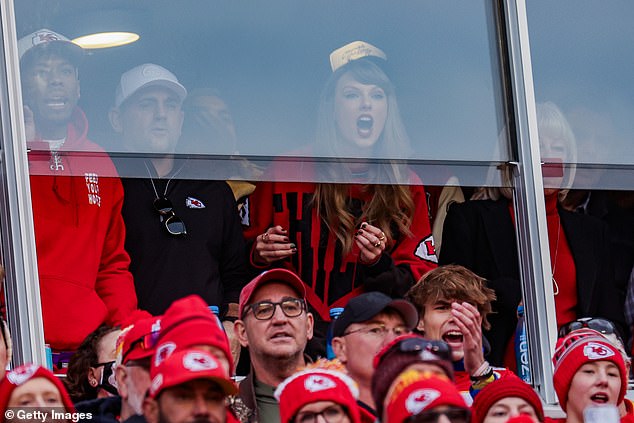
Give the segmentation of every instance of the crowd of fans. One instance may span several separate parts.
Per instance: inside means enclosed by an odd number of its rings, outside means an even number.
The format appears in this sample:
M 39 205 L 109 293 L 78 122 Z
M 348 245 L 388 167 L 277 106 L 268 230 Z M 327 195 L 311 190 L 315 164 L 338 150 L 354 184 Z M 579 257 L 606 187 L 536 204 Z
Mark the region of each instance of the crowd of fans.
M 555 390 L 565 416 L 557 421 L 547 417 L 537 392 L 515 374 L 514 331 L 522 302 L 512 200 L 505 193 L 479 189 L 474 200 L 439 211 L 432 210 L 419 176 L 396 161 L 340 163 L 335 158 L 378 155 L 386 159 L 408 152 L 409 139 L 399 114 L 395 90 L 384 68 L 388 56 L 374 45 L 359 41 L 342 46 L 330 55 L 332 73 L 321 95 L 316 142 L 309 153 L 332 158 L 332 164 L 300 165 L 274 162 L 257 184 L 232 184 L 202 179 L 197 164 L 173 155 L 184 133 L 189 142 L 203 142 L 202 130 L 230 140 L 228 153 L 236 152 L 235 131 L 230 120 L 215 118 L 217 92 L 201 90 L 186 108 L 195 118 L 188 127 L 183 105 L 188 92 L 173 73 L 157 64 L 142 64 L 122 73 L 109 117 L 112 126 L 130 152 L 151 151 L 137 177 L 118 179 L 118 173 L 132 175 L 131 162 L 114 160 L 88 139 L 88 121 L 78 106 L 81 49 L 51 30 L 39 30 L 19 41 L 45 339 L 51 348 L 52 370 L 26 363 L 11 370 L 0 381 L 0 404 L 5 420 L 21 419 L 19 412 L 61 410 L 66 419 L 160 423 L 211 422 L 313 423 L 430 422 L 582 422 L 587 412 L 615 413 L 615 421 L 634 422 L 634 406 L 625 397 L 630 367 L 624 309 L 626 282 L 611 276 L 609 227 L 599 220 L 563 207 L 572 174 L 555 165 L 574 156 L 574 136 L 563 115 L 552 102 L 537 106 L 541 142 L 549 169 L 545 193 L 557 322 L 561 330 L 553 358 Z M 443 245 L 439 267 L 431 228 L 444 213 Z M 3 320 L 0 367 L 3 372 L 11 358 L 11 338 Z M 335 320 L 329 314 L 336 306 L 343 309 Z

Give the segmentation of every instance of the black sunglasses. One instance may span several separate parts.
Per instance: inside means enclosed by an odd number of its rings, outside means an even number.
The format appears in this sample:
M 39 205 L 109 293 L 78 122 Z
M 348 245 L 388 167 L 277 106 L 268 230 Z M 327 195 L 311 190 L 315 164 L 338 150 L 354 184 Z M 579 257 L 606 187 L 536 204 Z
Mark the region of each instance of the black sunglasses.
M 123 353 L 121 361 L 124 362 L 128 355 L 137 347 L 145 351 L 153 349 L 156 346 L 160 332 L 159 330 L 153 330 L 153 331 L 144 335 L 130 343 L 127 347 L 124 344 L 124 348 L 126 348 L 125 352 Z
M 423 411 L 415 415 L 409 417 L 404 420 L 405 423 L 434 423 L 439 422 L 440 416 L 444 416 L 452 423 L 468 423 L 470 418 L 471 412 L 467 409 L 453 407 L 443 411 L 437 411 L 433 410 L 427 411 Z
M 398 351 L 408 353 L 420 353 L 423 360 L 432 360 L 437 359 L 452 362 L 452 354 L 451 347 L 446 342 L 439 340 L 431 340 L 420 338 L 407 338 L 397 343 L 393 348 L 398 348 Z
M 153 203 L 154 209 L 158 212 L 166 230 L 170 234 L 176 236 L 186 235 L 187 233 L 184 222 L 179 218 L 175 214 L 172 202 L 167 197 L 163 196 L 155 199 Z
M 573 331 L 585 328 L 591 329 L 606 335 L 615 334 L 622 344 L 622 338 L 616 326 L 609 320 L 602 318 L 583 317 L 567 323 L 561 326 L 558 332 L 558 337 L 560 338 L 564 337 Z

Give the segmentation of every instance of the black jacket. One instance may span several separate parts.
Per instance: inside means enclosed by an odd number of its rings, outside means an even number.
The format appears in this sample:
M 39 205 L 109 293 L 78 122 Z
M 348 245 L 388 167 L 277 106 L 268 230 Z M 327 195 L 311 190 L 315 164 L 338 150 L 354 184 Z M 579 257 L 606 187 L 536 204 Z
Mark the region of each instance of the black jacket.
M 470 269 L 488 281 L 489 286 L 496 291 L 497 299 L 493 305 L 495 313 L 488 318 L 493 328 L 485 333 L 493 348 L 488 358 L 492 365 L 502 366 L 505 349 L 514 332 L 517 322 L 516 313 L 521 297 L 520 276 L 516 235 L 507 200 L 476 200 L 452 204 L 448 211 L 443 230 L 443 246 L 439 259 L 440 264 L 460 264 Z M 560 208 L 559 214 L 564 232 L 572 253 L 577 275 L 577 316 L 605 317 L 623 328 L 624 292 L 616 287 L 610 259 L 607 226 L 600 220 L 590 216 L 566 211 Z
M 144 309 L 155 315 L 162 314 L 174 300 L 193 294 L 198 294 L 210 305 L 224 306 L 232 302 L 237 303 L 241 289 L 247 283 L 245 245 L 236 204 L 231 189 L 224 181 L 210 181 L 195 179 L 178 179 L 187 173 L 182 172 L 170 179 L 169 175 L 159 179 L 154 173 L 152 178 L 128 178 L 122 179 L 125 194 L 122 212 L 126 227 L 126 238 L 125 247 L 131 258 L 130 270 L 134 277 L 139 309 Z M 172 202 L 174 214 L 185 223 L 188 233 L 184 236 L 173 236 L 166 231 L 153 204 L 157 195 L 166 197 Z M 154 171 L 150 163 L 148 170 Z

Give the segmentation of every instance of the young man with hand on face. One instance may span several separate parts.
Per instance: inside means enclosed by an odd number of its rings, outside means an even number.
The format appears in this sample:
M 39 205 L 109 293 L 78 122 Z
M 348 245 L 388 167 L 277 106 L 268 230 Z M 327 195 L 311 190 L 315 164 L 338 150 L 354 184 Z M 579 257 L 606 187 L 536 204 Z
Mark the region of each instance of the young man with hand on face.
M 454 366 L 455 383 L 460 391 L 470 391 L 472 398 L 489 383 L 497 379 L 509 370 L 491 367 L 485 359 L 485 351 L 486 341 L 482 334 L 482 327 L 489 327 L 487 317 L 491 312 L 491 303 L 495 298 L 493 291 L 486 287 L 484 279 L 462 266 L 454 265 L 446 265 L 430 271 L 414 286 L 409 290 L 406 296 L 418 309 L 420 317 L 417 330 L 428 339 L 443 340 L 451 347 Z

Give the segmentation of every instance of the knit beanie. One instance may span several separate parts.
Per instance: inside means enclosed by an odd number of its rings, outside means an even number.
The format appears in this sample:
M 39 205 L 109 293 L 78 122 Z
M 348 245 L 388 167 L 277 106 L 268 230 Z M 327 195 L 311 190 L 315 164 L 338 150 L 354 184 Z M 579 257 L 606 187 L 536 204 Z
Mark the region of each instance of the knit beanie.
M 6 377 L 0 382 L 0 409 L 3 414 L 7 410 L 11 395 L 16 388 L 33 379 L 41 377 L 46 379 L 53 383 L 59 392 L 63 403 L 67 412 L 75 412 L 75 408 L 62 382 L 49 370 L 41 366 L 33 364 L 24 364 L 7 373 Z M 5 422 L 5 417 L 2 417 L 2 422 Z
M 567 408 L 568 394 L 573 377 L 581 366 L 587 363 L 599 361 L 610 361 L 618 367 L 621 379 L 621 387 L 617 404 L 623 401 L 626 391 L 628 378 L 623 358 L 621 354 L 613 344 L 598 332 L 590 329 L 581 329 L 572 332 L 566 336 L 558 340 L 553 358 L 554 370 L 554 386 L 560 405 L 565 412 Z
M 204 345 L 216 347 L 223 351 L 229 363 L 231 371 L 235 368 L 227 336 L 219 320 L 208 307 L 205 301 L 199 295 L 190 295 L 173 302 L 162 317 L 160 323 L 160 329 L 155 351 L 164 353 L 161 358 L 165 358 L 165 351 L 173 352 Z
M 409 366 L 416 363 L 427 363 L 436 365 L 443 370 L 448 378 L 453 380 L 454 376 L 453 364 L 450 360 L 445 360 L 433 350 L 434 346 L 443 343 L 447 349 L 450 359 L 451 355 L 451 348 L 442 341 L 431 341 L 415 334 L 406 334 L 395 338 L 381 349 L 374 359 L 374 366 L 375 370 L 372 379 L 372 396 L 376 406 L 377 415 L 381 416 L 383 412 L 383 401 L 394 379 Z M 421 345 L 427 344 L 430 348 L 401 351 L 403 345 L 417 341 Z
M 281 423 L 290 423 L 301 409 L 308 404 L 320 401 L 332 401 L 342 406 L 346 409 L 352 423 L 360 423 L 360 414 L 356 400 L 358 396 L 358 389 L 355 383 L 350 377 L 343 373 L 335 370 L 315 368 L 300 371 L 285 379 L 277 388 L 274 394 L 279 403 L 280 419 Z
M 528 402 L 534 409 L 540 421 L 544 421 L 544 412 L 541 400 L 532 387 L 510 372 L 505 372 L 501 378 L 490 383 L 479 392 L 475 398 L 472 405 L 472 423 L 482 423 L 491 407 L 498 401 L 504 398 L 513 397 L 518 397 Z
M 469 409 L 454 383 L 445 378 L 425 372 L 425 373 L 414 370 L 410 370 L 401 374 L 394 383 L 394 387 L 388 397 L 385 414 L 386 418 L 382 423 L 400 423 L 410 417 L 439 406 L 451 406 Z

